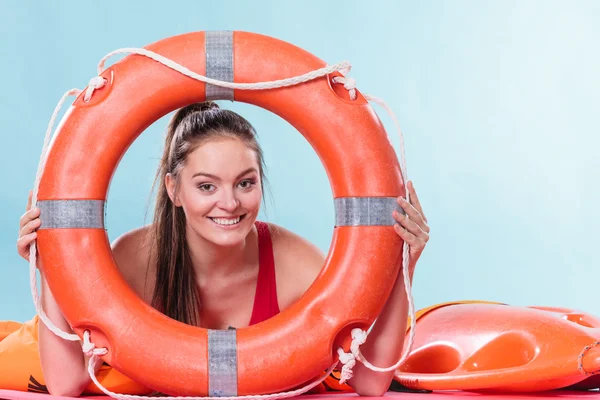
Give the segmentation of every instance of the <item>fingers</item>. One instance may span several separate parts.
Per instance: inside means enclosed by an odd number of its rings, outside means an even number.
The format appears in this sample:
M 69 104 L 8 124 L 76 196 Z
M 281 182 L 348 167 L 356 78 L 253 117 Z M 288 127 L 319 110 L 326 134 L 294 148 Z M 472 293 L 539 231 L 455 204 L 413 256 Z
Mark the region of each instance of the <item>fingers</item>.
M 411 203 L 415 208 L 421 215 L 424 221 L 427 222 L 427 219 L 423 212 L 423 210 L 418 197 L 414 188 L 413 182 L 409 180 L 408 184 L 409 194 L 410 192 Z
M 41 226 L 40 213 L 40 209 L 36 207 L 32 209 L 32 198 L 33 192 L 29 190 L 26 212 L 21 216 L 20 221 L 19 237 L 17 241 L 17 249 L 20 256 L 29 261 L 30 244 L 37 239 L 37 234 L 36 230 Z
M 414 206 L 407 202 L 404 198 L 400 196 L 397 200 L 397 202 L 400 206 L 405 212 L 409 219 L 416 223 L 422 230 L 422 231 L 427 233 L 429 232 L 429 228 L 423 219 L 421 214 Z
M 428 233 L 424 231 L 422 227 L 417 223 L 405 215 L 402 214 L 396 210 L 394 210 L 394 217 L 400 226 L 398 226 L 402 229 L 406 229 L 413 237 L 421 239 L 425 243 L 430 239 Z
M 31 221 L 35 219 L 38 219 L 40 214 L 40 209 L 36 207 L 36 208 L 29 210 L 25 213 L 24 213 L 20 219 L 20 231 L 27 224 Z
M 421 253 L 425 246 L 425 240 L 421 238 L 416 236 L 404 227 L 398 224 L 394 224 L 394 229 L 399 236 L 410 246 L 410 252 L 414 254 L 415 253 Z
M 402 196 L 398 197 L 397 202 L 404 211 L 405 215 L 394 209 L 393 216 L 398 223 L 393 226 L 397 234 L 410 246 L 412 254 L 420 254 L 424 248 L 429 239 L 429 235 L 430 229 L 426 222 L 421 205 L 414 189 L 412 182 L 408 182 L 409 195 L 411 200 L 409 204 Z
M 35 231 L 41 224 L 41 219 L 37 218 L 30 221 L 24 225 L 21 229 L 19 233 L 19 237 L 21 237 L 29 234 Z
M 32 196 L 33 192 L 31 189 L 29 192 L 27 205 L 26 210 L 26 211 L 30 210 L 32 203 Z
M 398 210 L 394 210 L 393 213 L 394 218 L 402 227 L 407 228 L 409 232 L 416 236 L 422 236 L 424 233 L 417 223 L 409 218 L 406 214 L 401 214 Z
M 31 244 L 37 237 L 37 232 L 32 232 L 32 233 L 22 236 L 17 240 L 17 248 L 19 255 L 29 261 L 29 249 Z

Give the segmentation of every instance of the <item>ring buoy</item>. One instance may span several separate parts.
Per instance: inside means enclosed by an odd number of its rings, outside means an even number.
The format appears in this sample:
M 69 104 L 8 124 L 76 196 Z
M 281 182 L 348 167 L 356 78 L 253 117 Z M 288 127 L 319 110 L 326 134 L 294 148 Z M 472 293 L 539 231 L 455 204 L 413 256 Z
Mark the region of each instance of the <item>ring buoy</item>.
M 107 83 L 86 102 L 81 94 L 67 112 L 49 150 L 38 193 L 42 224 L 38 232 L 38 246 L 47 282 L 69 324 L 80 337 L 87 330 L 96 346 L 109 349 L 103 360 L 140 384 L 169 395 L 243 395 L 281 392 L 310 380 L 335 362 L 338 345 L 347 350 L 351 328 L 367 329 L 378 315 L 392 289 L 402 261 L 402 241 L 393 229 L 396 197 L 406 195 L 398 158 L 378 117 L 361 94 L 352 101 L 343 86 L 331 82 L 336 73 L 292 87 L 251 91 L 223 89 L 191 79 L 146 57 L 133 55 L 124 58 L 101 73 Z M 207 330 L 173 321 L 141 301 L 123 280 L 114 263 L 104 225 L 105 202 L 111 177 L 128 147 L 145 128 L 169 112 L 189 104 L 208 100 L 228 99 L 252 104 L 274 112 L 299 130 L 320 156 L 330 180 L 337 215 L 331 247 L 320 276 L 297 303 L 268 321 L 235 331 Z M 238 32 L 196 32 L 164 39 L 146 47 L 198 73 L 230 82 L 261 82 L 282 79 L 326 66 L 325 62 L 296 46 L 267 36 Z M 292 363 L 294 368 L 281 368 Z
M 591 389 L 599 387 L 600 357 L 600 319 L 589 314 L 565 308 L 539 307 L 520 307 L 489 303 L 467 304 L 450 304 L 420 311 L 413 350 L 395 374 L 394 379 L 407 388 L 418 390 L 458 390 L 479 391 L 532 392 L 569 388 Z

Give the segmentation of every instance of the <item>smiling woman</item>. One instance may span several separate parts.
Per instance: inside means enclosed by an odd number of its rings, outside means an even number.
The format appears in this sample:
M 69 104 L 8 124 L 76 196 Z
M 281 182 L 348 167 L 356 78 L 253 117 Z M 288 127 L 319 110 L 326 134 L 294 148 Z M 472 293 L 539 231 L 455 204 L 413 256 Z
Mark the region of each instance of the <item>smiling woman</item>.
M 208 307 L 201 308 L 197 281 L 200 277 L 229 275 L 242 272 L 241 277 L 248 277 L 247 271 L 256 272 L 256 247 L 247 244 L 258 241 L 255 224 L 260 208 L 264 170 L 263 156 L 253 126 L 241 116 L 229 110 L 222 110 L 213 102 L 192 104 L 178 111 L 171 121 L 166 138 L 164 151 L 157 177 L 159 181 L 152 239 L 156 256 L 151 262 L 155 266 L 156 278 L 152 305 L 170 317 L 188 324 L 198 325 L 202 313 L 211 313 Z M 223 321 L 225 329 L 232 322 Z M 246 287 L 249 282 L 239 282 Z

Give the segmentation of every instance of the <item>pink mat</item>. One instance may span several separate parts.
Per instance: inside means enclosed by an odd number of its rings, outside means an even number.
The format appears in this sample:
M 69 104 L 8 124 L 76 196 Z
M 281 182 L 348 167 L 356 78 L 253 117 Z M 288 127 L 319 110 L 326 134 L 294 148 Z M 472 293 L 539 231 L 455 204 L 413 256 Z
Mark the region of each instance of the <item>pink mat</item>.
M 46 394 L 40 394 L 28 392 L 15 391 L 9 390 L 0 390 L 0 399 L 5 400 L 71 400 L 75 398 L 69 397 L 57 396 L 53 396 Z M 82 397 L 83 399 L 90 400 L 106 400 L 108 399 L 113 400 L 109 397 L 103 396 L 90 396 L 88 397 Z
M 555 391 L 551 392 L 526 394 L 483 394 L 467 392 L 445 392 L 423 393 L 407 393 L 389 392 L 383 397 L 400 397 L 407 400 L 455 400 L 469 398 L 472 400 L 480 399 L 490 400 L 523 399 L 529 400 L 542 399 L 577 399 L 600 400 L 600 392 L 596 391 L 585 392 L 565 391 Z M 7 400 L 72 400 L 72 397 L 52 396 L 45 394 L 38 394 L 34 393 L 5 390 L 0 390 L 0 399 Z M 303 400 L 337 400 L 342 398 L 359 397 L 355 394 L 339 394 L 334 393 L 323 395 L 306 395 L 297 397 L 294 399 Z M 86 396 L 79 399 L 92 400 L 107 400 L 112 398 L 104 396 Z M 369 397 L 361 397 L 361 399 L 369 399 Z

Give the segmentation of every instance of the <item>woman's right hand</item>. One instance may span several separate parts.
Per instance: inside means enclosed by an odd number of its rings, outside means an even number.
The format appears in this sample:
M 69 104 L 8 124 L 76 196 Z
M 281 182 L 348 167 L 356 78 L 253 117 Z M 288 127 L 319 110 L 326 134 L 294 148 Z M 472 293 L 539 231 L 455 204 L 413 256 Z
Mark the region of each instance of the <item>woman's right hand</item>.
M 32 190 L 29 194 L 26 211 L 20 219 L 20 224 L 19 237 L 17 241 L 17 249 L 20 256 L 29 262 L 30 247 L 31 243 L 37 238 L 37 234 L 36 230 L 41 224 L 39 208 L 31 208 L 32 198 Z

